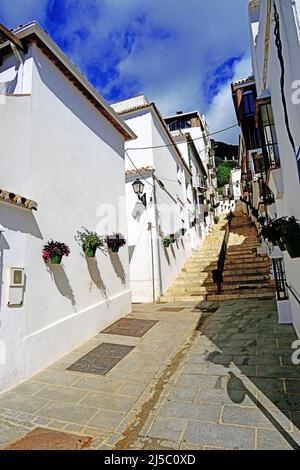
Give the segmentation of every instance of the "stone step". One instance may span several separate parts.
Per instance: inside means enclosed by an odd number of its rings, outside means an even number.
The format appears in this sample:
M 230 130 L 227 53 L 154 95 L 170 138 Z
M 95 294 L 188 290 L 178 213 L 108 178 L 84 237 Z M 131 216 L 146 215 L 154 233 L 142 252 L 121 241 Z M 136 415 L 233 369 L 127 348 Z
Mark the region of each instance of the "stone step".
M 275 299 L 275 295 L 274 291 L 268 291 L 270 292 L 260 293 L 248 293 L 244 294 L 240 293 L 238 294 L 234 293 L 230 294 L 210 295 L 206 296 L 208 301 L 212 301 L 233 300 L 238 299 L 259 298 L 269 298 L 271 297 Z
M 224 282 L 233 282 L 244 281 L 253 280 L 260 281 L 269 280 L 270 278 L 270 274 L 252 274 L 244 275 L 240 274 L 240 275 L 229 274 L 226 272 L 223 273 Z
M 199 295 L 201 296 L 196 295 L 190 296 L 192 295 L 182 295 L 178 294 L 180 295 L 167 295 L 160 298 L 160 302 L 184 302 L 193 301 L 198 302 L 205 301 L 207 296 L 205 295 Z
M 261 267 L 260 265 L 258 266 L 252 266 L 249 268 L 241 267 L 237 269 L 233 267 L 232 266 L 229 270 L 228 268 L 224 271 L 224 275 L 248 275 L 246 276 L 253 274 L 265 274 L 270 273 L 270 269 L 265 267 L 266 266 Z

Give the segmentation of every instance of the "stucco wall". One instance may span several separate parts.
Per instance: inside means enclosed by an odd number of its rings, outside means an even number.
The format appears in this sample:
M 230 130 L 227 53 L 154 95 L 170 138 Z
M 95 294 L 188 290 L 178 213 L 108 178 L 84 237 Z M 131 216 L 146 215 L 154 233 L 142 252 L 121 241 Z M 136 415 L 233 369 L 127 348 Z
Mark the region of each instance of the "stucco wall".
M 192 236 L 195 229 L 189 227 L 189 204 L 187 200 L 187 194 L 191 194 L 188 173 L 174 148 L 169 146 L 148 150 L 129 151 L 130 156 L 137 168 L 148 167 L 155 167 L 155 183 L 150 173 L 145 177 L 149 184 L 144 181 L 147 200 L 147 206 L 146 210 L 138 200 L 132 189 L 132 183 L 138 175 L 127 179 L 126 189 L 127 199 L 127 212 L 129 232 L 130 276 L 133 302 L 153 302 L 153 282 L 152 261 L 154 266 L 154 282 L 155 298 L 158 299 L 173 283 L 180 269 L 192 252 Z M 125 115 L 123 118 L 136 134 L 138 138 L 132 146 L 129 142 L 128 147 L 157 147 L 171 144 L 154 111 L 147 109 Z M 187 233 L 168 249 L 164 249 L 162 243 L 163 237 L 178 232 L 182 227 L 182 220 L 184 220 Z M 155 184 L 157 207 L 157 220 L 155 215 L 153 184 Z M 152 223 L 153 252 L 151 252 L 151 233 L 148 229 L 148 222 Z M 132 164 L 126 157 L 126 169 L 134 169 Z M 180 185 L 178 179 L 178 167 L 180 171 L 182 180 Z M 199 237 L 194 245 L 199 245 Z
M 0 339 L 6 343 L 6 362 L 1 365 L 0 390 L 5 390 L 50 364 L 118 318 L 131 310 L 131 298 L 129 280 L 128 250 L 122 247 L 118 255 L 97 253 L 96 260 L 87 260 L 74 239 L 75 232 L 83 227 L 103 233 L 117 231 L 122 232 L 127 237 L 123 147 L 123 138 L 55 67 L 39 50 L 35 48 L 32 75 L 32 97 L 12 97 L 0 108 L 1 132 L 5 138 L 0 140 L 1 168 L 1 184 L 4 188 L 32 198 L 38 202 L 38 212 L 33 213 L 0 203 L 1 216 L 0 222 L 6 230 L 2 239 L 3 279 L 0 321 Z M 26 290 L 23 308 L 7 308 L 7 272 L 10 265 L 26 268 Z M 67 243 L 71 250 L 70 257 L 64 258 L 61 266 L 46 267 L 41 257 L 42 247 L 50 238 Z
M 285 124 L 283 106 L 280 88 L 281 69 L 275 44 L 274 27 L 274 20 L 271 25 L 266 87 L 269 91 L 271 96 L 281 163 L 281 169 L 283 178 L 284 192 L 282 200 L 277 201 L 277 216 L 294 216 L 300 220 L 300 184 L 295 155 L 288 137 L 287 129 Z M 285 2 L 281 2 L 277 0 L 276 4 L 280 18 L 280 28 L 285 66 L 285 93 L 291 130 L 297 149 L 300 145 L 299 131 L 300 125 L 300 104 L 293 103 L 292 96 L 295 91 L 292 87 L 294 81 L 300 78 L 300 62 L 294 58 L 299 57 L 300 51 L 299 37 L 293 7 Z M 258 92 L 258 96 L 263 90 L 263 77 L 262 70 L 264 62 L 267 1 L 262 0 L 261 4 L 259 30 L 258 35 L 252 43 L 252 59 Z M 288 281 L 292 284 L 300 299 L 300 259 L 292 260 L 286 252 L 284 258 Z M 300 308 L 296 301 L 291 296 L 291 301 L 295 326 L 300 337 Z M 295 4 L 299 9 L 299 0 Z M 254 28 L 250 21 L 250 29 Z

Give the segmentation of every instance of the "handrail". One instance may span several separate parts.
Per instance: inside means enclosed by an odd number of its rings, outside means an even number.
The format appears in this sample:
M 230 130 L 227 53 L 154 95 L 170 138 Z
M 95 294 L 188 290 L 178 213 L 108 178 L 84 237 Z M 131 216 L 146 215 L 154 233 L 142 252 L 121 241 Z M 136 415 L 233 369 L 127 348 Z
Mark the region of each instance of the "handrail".
M 286 286 L 289 290 L 293 296 L 296 300 L 299 305 L 300 305 L 300 300 L 296 293 L 295 293 L 292 285 L 287 282 L 286 281 Z
M 224 268 L 226 256 L 229 237 L 232 218 L 233 216 L 232 212 L 230 211 L 228 218 L 228 224 L 226 225 L 225 234 L 217 264 L 217 269 L 216 269 L 212 271 L 214 284 L 215 283 L 216 283 L 218 288 L 218 294 L 221 294 L 222 289 L 223 277 Z

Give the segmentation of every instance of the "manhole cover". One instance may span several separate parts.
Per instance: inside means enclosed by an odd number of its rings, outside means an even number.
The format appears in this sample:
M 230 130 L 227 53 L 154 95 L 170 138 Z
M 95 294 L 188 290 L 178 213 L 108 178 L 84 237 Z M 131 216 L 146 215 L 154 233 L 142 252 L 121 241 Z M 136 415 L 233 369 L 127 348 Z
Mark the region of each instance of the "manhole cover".
M 158 311 L 163 312 L 179 312 L 183 311 L 183 308 L 180 308 L 176 307 L 178 308 L 172 307 L 166 307 L 161 309 Z
M 78 372 L 85 373 L 100 375 L 105 375 L 129 353 L 135 346 L 119 345 L 120 344 L 103 343 L 78 360 L 74 364 L 67 368 L 67 370 Z
M 93 438 L 89 437 L 85 437 L 52 430 L 50 429 L 36 428 L 25 436 L 6 447 L 4 450 L 78 450 L 82 449 L 90 444 Z
M 110 326 L 101 333 L 106 334 L 110 334 L 115 335 L 137 337 L 141 337 L 145 335 L 157 322 L 157 321 L 138 319 L 126 318 L 122 318 Z

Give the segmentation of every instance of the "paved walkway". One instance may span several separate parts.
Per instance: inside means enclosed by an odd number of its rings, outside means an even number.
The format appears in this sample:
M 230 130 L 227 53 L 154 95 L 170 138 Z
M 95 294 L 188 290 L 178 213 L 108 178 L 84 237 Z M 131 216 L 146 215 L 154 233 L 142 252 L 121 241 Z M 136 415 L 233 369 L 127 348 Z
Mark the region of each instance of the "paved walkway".
M 131 317 L 159 321 L 143 338 L 99 334 L 60 361 L 13 390 L 0 396 L 0 448 L 38 426 L 93 436 L 93 449 L 254 449 L 294 449 L 300 445 L 300 367 L 291 364 L 292 344 L 296 337 L 292 326 L 278 326 L 274 300 L 250 300 L 223 301 L 217 312 L 215 303 L 202 303 L 202 311 L 195 309 L 195 302 L 184 302 L 175 304 L 137 305 Z M 103 342 L 109 342 L 136 346 L 129 354 L 104 377 L 66 371 L 69 365 Z M 160 310 L 174 307 L 182 310 L 177 312 Z

